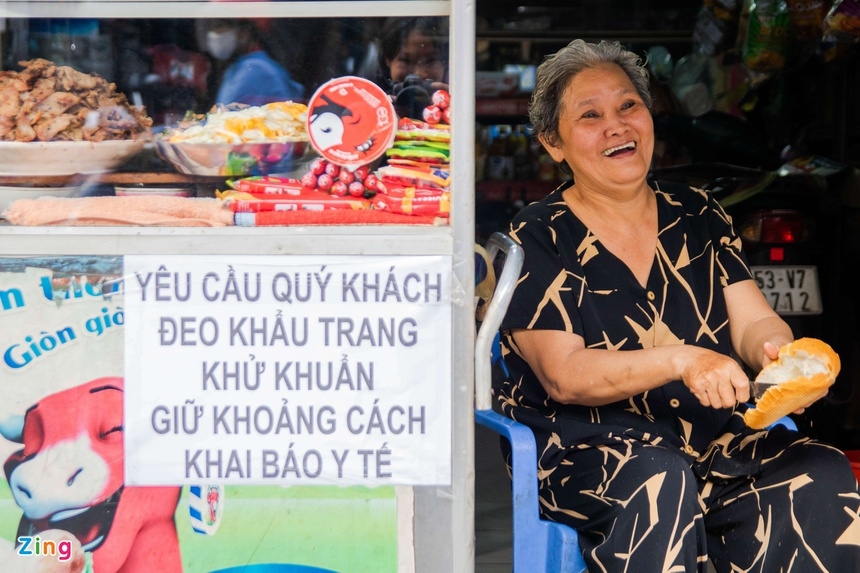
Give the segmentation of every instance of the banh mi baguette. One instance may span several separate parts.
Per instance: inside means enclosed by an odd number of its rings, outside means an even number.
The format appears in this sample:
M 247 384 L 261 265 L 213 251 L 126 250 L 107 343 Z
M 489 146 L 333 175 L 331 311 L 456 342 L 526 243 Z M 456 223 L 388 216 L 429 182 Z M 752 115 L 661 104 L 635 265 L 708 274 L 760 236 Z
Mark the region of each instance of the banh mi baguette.
M 774 385 L 766 390 L 753 409 L 749 409 L 744 415 L 745 424 L 754 429 L 762 429 L 768 427 L 782 417 L 808 405 L 820 397 L 835 381 L 841 366 L 839 357 L 829 345 L 820 340 L 812 338 L 801 338 L 780 347 L 778 359 L 770 363 L 759 372 L 755 381 Z

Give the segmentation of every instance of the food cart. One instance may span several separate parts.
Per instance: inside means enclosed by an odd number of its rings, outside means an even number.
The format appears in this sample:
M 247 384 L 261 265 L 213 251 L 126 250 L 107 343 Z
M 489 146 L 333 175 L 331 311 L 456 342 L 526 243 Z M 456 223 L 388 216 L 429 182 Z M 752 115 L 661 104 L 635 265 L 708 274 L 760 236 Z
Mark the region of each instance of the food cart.
M 467 572 L 474 569 L 473 415 L 474 177 L 474 58 L 450 57 L 451 122 L 468 128 L 451 130 L 450 215 L 442 224 L 319 224 L 191 226 L 150 219 L 91 220 L 88 224 L 0 224 L 0 308 L 3 322 L 0 429 L 6 475 L 0 489 L 0 570 L 23 571 L 37 559 L 51 559 L 73 571 L 114 572 L 125 564 L 135 570 L 212 572 L 216 571 Z M 80 24 L 99 20 L 247 18 L 290 22 L 313 19 L 426 15 L 448 17 L 451 55 L 474 52 L 474 4 L 458 0 L 260 2 L 146 1 L 1 1 L 2 30 L 20 30 L 25 22 L 65 18 Z M 7 156 L 0 183 L 8 191 L 31 185 L 50 195 L 88 187 L 101 200 L 104 187 L 178 186 L 200 190 L 225 185 L 224 176 L 150 170 L 133 160 L 144 145 L 124 143 L 123 162 L 86 164 L 112 142 L 45 145 L 31 141 L 16 161 Z M 98 41 L 96 61 L 112 57 Z M 10 154 L 22 145 L 0 142 Z

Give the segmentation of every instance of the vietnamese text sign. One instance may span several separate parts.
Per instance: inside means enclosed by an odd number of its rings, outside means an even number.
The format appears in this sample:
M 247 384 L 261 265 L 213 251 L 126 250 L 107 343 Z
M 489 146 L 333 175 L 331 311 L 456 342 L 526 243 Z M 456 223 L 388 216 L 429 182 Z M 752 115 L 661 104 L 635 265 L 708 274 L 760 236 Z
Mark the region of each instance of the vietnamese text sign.
M 125 256 L 126 352 L 125 451 L 127 484 L 144 485 L 211 483 L 240 484 L 438 485 L 450 483 L 451 389 L 451 258 L 447 256 L 192 256 L 147 256 Z

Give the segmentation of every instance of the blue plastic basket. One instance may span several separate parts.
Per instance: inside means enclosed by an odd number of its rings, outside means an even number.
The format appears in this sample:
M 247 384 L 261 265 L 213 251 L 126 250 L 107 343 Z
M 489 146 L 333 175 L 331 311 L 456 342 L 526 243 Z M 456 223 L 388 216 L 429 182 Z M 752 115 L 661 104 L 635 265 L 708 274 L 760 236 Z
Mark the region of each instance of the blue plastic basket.
M 306 565 L 288 564 L 247 564 L 210 572 L 213 573 L 338 573 L 335 571 Z

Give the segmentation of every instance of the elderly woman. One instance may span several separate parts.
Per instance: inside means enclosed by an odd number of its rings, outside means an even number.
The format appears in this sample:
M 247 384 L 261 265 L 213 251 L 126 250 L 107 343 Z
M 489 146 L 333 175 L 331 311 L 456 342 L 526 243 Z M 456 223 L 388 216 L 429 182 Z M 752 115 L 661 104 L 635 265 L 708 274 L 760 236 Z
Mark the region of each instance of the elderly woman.
M 511 223 L 510 236 L 523 247 L 526 262 L 503 326 L 503 350 L 511 376 L 498 389 L 503 412 L 533 428 L 538 443 L 541 510 L 544 518 L 566 523 L 579 530 L 584 556 L 592 571 L 705 571 L 709 558 L 719 572 L 860 571 L 860 495 L 848 461 L 839 450 L 782 427 L 760 432 L 746 427 L 742 415 L 750 396 L 749 379 L 737 358 L 756 371 L 777 357 L 778 347 L 792 340 L 791 329 L 769 306 L 751 277 L 729 217 L 708 193 L 681 185 L 647 181 L 655 141 L 647 74 L 639 58 L 616 43 L 575 41 L 540 65 L 529 117 L 538 137 L 553 159 L 568 166 L 574 177 L 545 198 L 524 208 Z

